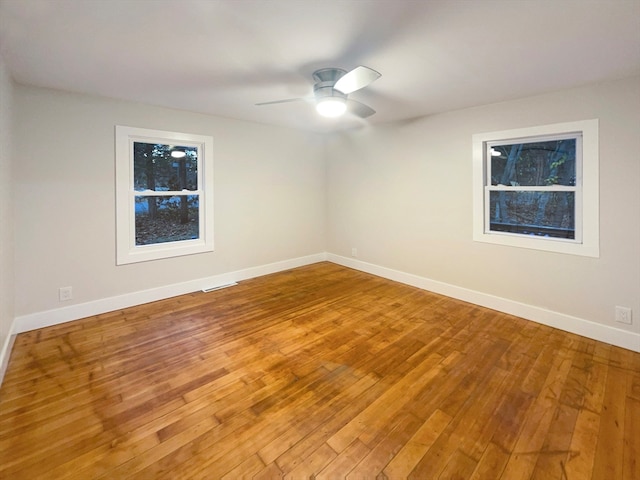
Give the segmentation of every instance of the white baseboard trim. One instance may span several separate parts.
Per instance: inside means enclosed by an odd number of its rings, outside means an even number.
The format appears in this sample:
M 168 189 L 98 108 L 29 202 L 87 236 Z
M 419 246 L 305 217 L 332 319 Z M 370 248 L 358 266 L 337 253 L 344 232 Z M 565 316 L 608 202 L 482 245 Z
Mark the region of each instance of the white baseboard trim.
M 25 315 L 16 317 L 14 324 L 14 334 L 55 325 L 124 308 L 151 302 L 232 283 L 302 266 L 320 262 L 326 260 L 326 253 L 311 255 L 277 262 L 212 276 L 181 283 L 159 287 L 93 301 Z M 3 356 L 0 361 L 4 359 L 4 349 Z
M 325 257 L 327 261 L 426 290 L 516 316 L 565 331 L 637 352 L 640 352 L 640 334 L 601 324 L 588 320 L 552 311 L 542 308 L 445 283 L 350 258 L 328 253 Z
M 523 318 L 556 328 L 634 351 L 640 352 L 640 334 L 604 325 L 583 319 L 472 290 L 349 258 L 329 253 L 319 253 L 311 255 L 189 281 L 98 300 L 16 317 L 0 352 L 0 385 L 7 366 L 15 337 L 19 333 L 55 325 L 116 310 L 244 280 L 324 261 L 328 261 L 395 281 Z
M 1 386 L 8 366 L 10 356 L 16 336 L 15 331 L 14 333 L 15 321 L 14 321 L 4 342 L 0 351 L 0 384 Z

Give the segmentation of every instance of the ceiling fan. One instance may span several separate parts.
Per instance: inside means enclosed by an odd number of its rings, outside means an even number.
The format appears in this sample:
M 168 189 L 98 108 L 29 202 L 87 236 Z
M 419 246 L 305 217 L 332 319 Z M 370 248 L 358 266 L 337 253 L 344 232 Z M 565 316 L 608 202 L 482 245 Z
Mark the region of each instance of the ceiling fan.
M 374 114 L 375 110 L 368 106 L 355 100 L 348 98 L 349 94 L 367 86 L 379 78 L 381 74 L 373 69 L 363 66 L 359 66 L 348 72 L 339 68 L 325 68 L 317 70 L 313 73 L 314 85 L 314 95 L 310 98 L 295 98 L 259 103 L 255 104 L 259 106 L 305 100 L 315 100 L 318 113 L 328 117 L 336 117 L 342 115 L 347 110 L 359 117 L 365 118 Z

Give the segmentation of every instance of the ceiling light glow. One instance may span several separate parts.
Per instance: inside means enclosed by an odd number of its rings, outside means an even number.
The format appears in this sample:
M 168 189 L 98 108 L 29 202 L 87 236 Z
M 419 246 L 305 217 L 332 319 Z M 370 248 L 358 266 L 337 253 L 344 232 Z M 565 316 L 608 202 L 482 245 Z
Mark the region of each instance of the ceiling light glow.
M 316 108 L 318 113 L 323 116 L 328 117 L 336 117 L 340 116 L 345 113 L 346 109 L 346 104 L 344 99 L 334 97 L 330 97 L 322 100 L 317 103 Z

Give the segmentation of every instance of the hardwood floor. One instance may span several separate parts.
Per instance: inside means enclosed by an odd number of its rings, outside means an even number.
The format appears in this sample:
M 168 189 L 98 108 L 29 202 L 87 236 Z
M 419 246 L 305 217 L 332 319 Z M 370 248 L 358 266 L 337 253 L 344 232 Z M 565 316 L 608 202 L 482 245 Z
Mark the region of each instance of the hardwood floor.
M 341 479 L 545 479 L 592 480 L 640 479 L 640 354 L 328 263 L 321 263 L 242 282 L 234 287 L 207 293 L 195 293 L 19 335 L 0 392 L 0 479 L 238 479 L 242 478 Z

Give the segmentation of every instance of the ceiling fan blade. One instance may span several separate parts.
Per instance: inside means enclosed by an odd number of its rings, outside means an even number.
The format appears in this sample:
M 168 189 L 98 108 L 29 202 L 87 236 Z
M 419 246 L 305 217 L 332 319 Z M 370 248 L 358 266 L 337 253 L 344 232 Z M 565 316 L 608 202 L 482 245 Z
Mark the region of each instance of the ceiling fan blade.
M 382 75 L 378 72 L 365 66 L 359 66 L 344 75 L 335 83 L 334 88 L 335 89 L 343 93 L 348 94 L 364 87 L 376 80 Z
M 275 104 L 292 102 L 299 101 L 308 100 L 305 98 L 294 98 L 290 99 L 286 99 L 273 101 L 257 103 L 254 105 L 259 106 Z
M 377 112 L 370 107 L 364 104 L 354 100 L 348 99 L 346 103 L 347 105 L 347 110 L 351 113 L 362 118 L 367 118 Z

